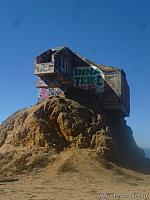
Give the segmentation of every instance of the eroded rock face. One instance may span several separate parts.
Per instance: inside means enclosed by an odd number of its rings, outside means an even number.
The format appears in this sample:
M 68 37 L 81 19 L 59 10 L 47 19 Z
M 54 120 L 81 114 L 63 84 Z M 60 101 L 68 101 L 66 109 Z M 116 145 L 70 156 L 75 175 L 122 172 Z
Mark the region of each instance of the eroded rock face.
M 24 149 L 25 152 L 28 149 L 41 149 L 47 152 L 53 149 L 58 152 L 62 151 L 64 149 L 72 147 L 94 149 L 100 157 L 106 158 L 112 161 L 128 160 L 130 162 L 137 162 L 142 159 L 144 159 L 144 151 L 137 146 L 134 140 L 131 128 L 127 126 L 125 120 L 122 118 L 113 117 L 113 114 L 106 113 L 99 108 L 98 109 L 84 106 L 77 102 L 63 97 L 50 97 L 50 98 L 30 108 L 17 112 L 7 119 L 0 127 L 0 156 L 7 152 L 15 152 L 12 156 L 12 160 L 15 154 L 19 154 L 17 149 Z

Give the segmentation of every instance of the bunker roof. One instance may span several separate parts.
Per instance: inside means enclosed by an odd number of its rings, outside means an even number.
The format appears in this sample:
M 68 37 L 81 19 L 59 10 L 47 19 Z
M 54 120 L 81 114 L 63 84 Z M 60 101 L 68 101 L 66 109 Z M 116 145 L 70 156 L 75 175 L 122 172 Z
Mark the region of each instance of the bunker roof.
M 120 70 L 120 69 L 115 67 L 109 66 L 102 64 L 97 64 L 94 62 L 78 54 L 77 55 L 89 65 L 93 65 L 97 67 L 103 71 L 106 72 L 110 71 L 108 72 L 114 72 Z
M 97 67 L 103 71 L 107 73 L 108 72 L 115 72 L 121 70 L 120 68 L 106 65 L 102 64 L 97 64 L 94 62 L 84 57 L 77 53 L 75 53 L 73 52 L 73 53 L 89 65 L 91 66 L 93 65 Z M 53 54 L 57 54 L 62 51 L 62 50 L 66 48 L 67 49 L 68 49 L 72 52 L 71 48 L 70 50 L 67 46 L 61 46 L 57 47 L 51 48 L 40 54 L 41 55 L 36 56 L 36 58 L 39 57 L 44 54 L 50 53 L 51 55 Z

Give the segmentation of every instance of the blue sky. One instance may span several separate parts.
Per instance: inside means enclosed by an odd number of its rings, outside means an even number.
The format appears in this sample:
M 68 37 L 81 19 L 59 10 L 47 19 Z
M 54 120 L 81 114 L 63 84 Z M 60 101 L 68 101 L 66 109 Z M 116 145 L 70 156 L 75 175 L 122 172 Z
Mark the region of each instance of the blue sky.
M 58 46 L 67 45 L 76 52 L 98 63 L 120 67 L 125 70 L 130 87 L 131 93 L 131 115 L 127 119 L 128 123 L 133 129 L 135 138 L 138 145 L 142 147 L 150 147 L 150 56 L 150 0 L 12 0 L 0 0 L 0 78 L 0 123 L 4 120 L 11 114 L 17 110 L 34 104 L 37 100 L 37 92 L 34 83 L 37 79 L 33 75 L 33 71 L 34 57 L 45 50 L 54 46 Z

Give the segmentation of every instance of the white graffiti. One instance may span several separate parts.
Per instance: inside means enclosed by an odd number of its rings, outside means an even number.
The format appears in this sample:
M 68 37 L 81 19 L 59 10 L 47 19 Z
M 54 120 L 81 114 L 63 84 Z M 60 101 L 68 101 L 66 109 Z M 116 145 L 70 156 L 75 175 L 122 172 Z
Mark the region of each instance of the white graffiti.
M 54 68 L 53 63 L 44 63 L 40 64 L 36 64 L 35 67 L 35 73 L 50 73 L 54 72 Z

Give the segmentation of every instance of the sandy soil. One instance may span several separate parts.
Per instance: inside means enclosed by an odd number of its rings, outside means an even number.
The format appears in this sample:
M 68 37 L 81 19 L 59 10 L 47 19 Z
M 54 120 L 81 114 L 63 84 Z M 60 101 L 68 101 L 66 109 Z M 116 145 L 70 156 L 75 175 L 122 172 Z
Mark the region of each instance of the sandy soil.
M 116 195 L 135 195 L 131 197 L 121 196 L 120 199 L 143 199 L 150 200 L 150 175 L 146 175 L 139 173 L 126 169 L 120 168 L 116 166 L 110 167 L 109 165 L 105 168 L 94 158 L 94 154 L 92 154 L 92 159 L 89 152 L 80 150 L 76 151 L 71 150 L 62 153 L 56 160 L 53 164 L 49 165 L 45 168 L 41 169 L 37 172 L 32 173 L 29 175 L 23 174 L 18 177 L 14 176 L 13 178 L 17 178 L 19 180 L 0 179 L 0 200 L 66 200 L 87 200 L 110 199 L 118 199 Z M 104 193 L 107 193 L 104 198 Z
M 150 197 L 146 198 L 146 193 L 149 196 L 148 192 L 150 191 L 150 178 L 149 176 L 149 181 L 141 182 L 134 182 L 126 184 L 122 183 L 115 183 L 107 180 L 108 177 L 91 180 L 85 177 L 80 177 L 78 174 L 74 175 L 70 174 L 66 174 L 62 176 L 50 177 L 52 178 L 39 176 L 22 177 L 19 181 L 7 183 L 0 183 L 0 199 L 3 200 L 25 200 L 23 199 L 30 200 L 53 200 L 57 199 L 66 200 L 93 200 L 100 199 L 100 193 L 112 193 L 128 195 L 134 194 L 139 195 L 145 194 L 145 196 L 143 196 L 139 199 L 150 199 Z M 132 198 L 121 198 L 124 199 L 134 199 Z M 137 200 L 137 197 L 133 198 Z M 106 197 L 102 199 L 107 199 Z M 112 197 L 108 199 L 113 199 Z

